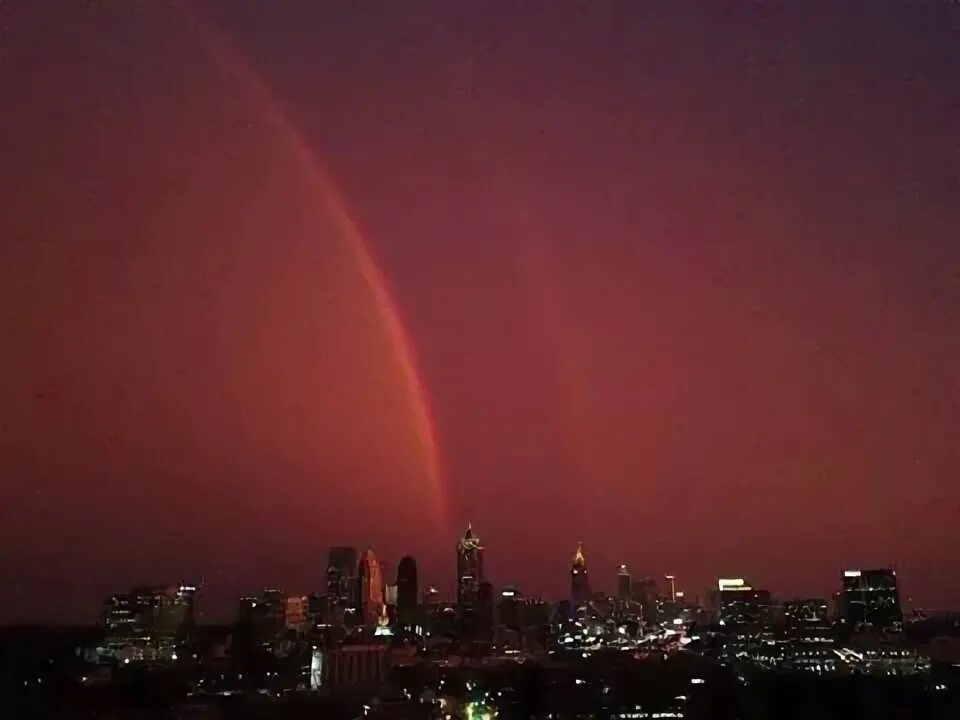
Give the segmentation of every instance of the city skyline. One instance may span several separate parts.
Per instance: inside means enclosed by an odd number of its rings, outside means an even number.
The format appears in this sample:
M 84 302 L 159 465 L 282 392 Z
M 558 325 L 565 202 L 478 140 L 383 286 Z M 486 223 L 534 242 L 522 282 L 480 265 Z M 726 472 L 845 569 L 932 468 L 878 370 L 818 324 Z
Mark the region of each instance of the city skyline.
M 592 588 L 612 592 L 621 562 L 637 577 L 671 573 L 688 592 L 705 592 L 717 575 L 747 576 L 790 597 L 828 595 L 842 566 L 899 569 L 904 599 L 926 607 L 960 608 L 954 549 L 960 541 L 960 241 L 960 19 L 956 2 L 840 2 L 494 3 L 225 0 L 136 2 L 0 2 L 0 585 L 0 623 L 79 622 L 116 590 L 181 576 L 206 583 L 197 606 L 210 616 L 230 615 L 236 598 L 266 582 L 298 591 L 324 590 L 328 546 L 373 547 L 394 576 L 400 557 L 415 557 L 418 577 L 452 593 L 454 543 L 471 520 L 483 538 L 485 581 L 556 599 L 569 592 L 571 555 L 580 540 L 587 547 Z
M 500 589 L 512 596 L 516 593 L 550 603 L 571 602 L 582 605 L 600 596 L 610 600 L 634 598 L 643 586 L 671 602 L 681 601 L 695 607 L 719 610 L 718 598 L 714 597 L 717 581 L 721 590 L 752 590 L 752 582 L 743 579 L 750 574 L 715 573 L 708 585 L 698 588 L 689 586 L 674 574 L 650 572 L 630 572 L 624 562 L 601 570 L 595 587 L 588 578 L 588 561 L 584 543 L 578 541 L 572 562 L 568 566 L 568 593 L 553 597 L 531 590 L 519 576 L 500 583 L 490 583 L 483 569 L 482 555 L 477 566 L 463 560 L 464 550 L 481 553 L 486 550 L 469 522 L 466 532 L 457 542 L 457 568 L 449 582 L 450 592 L 436 591 L 446 583 L 437 578 L 424 578 L 418 574 L 416 558 L 406 554 L 397 562 L 395 575 L 386 574 L 381 569 L 388 567 L 371 546 L 359 554 L 352 546 L 338 545 L 329 547 L 329 562 L 319 583 L 308 587 L 284 587 L 267 579 L 250 591 L 307 597 L 328 597 L 332 603 L 354 613 L 360 625 L 374 626 L 388 603 L 395 609 L 394 619 L 403 623 L 413 607 L 424 601 L 424 593 L 434 591 L 428 602 L 439 602 L 472 612 L 476 610 L 478 586 L 489 585 L 498 597 Z M 889 582 L 896 588 L 903 588 L 895 567 L 858 568 L 848 563 L 836 571 L 834 586 L 824 593 L 784 593 L 763 584 L 768 600 L 783 604 L 821 600 L 837 615 L 850 614 L 849 605 L 852 590 L 879 582 L 879 587 Z M 894 602 L 899 609 L 937 612 L 945 609 L 924 607 L 901 594 L 896 594 Z M 235 599 L 225 615 L 222 608 L 199 613 L 198 620 L 221 622 L 233 615 Z M 194 585 L 195 579 L 179 578 L 180 589 L 189 588 L 193 606 L 193 595 L 204 588 L 204 582 Z M 159 584 L 155 581 L 142 583 L 140 590 L 175 588 L 168 580 Z M 343 573 L 343 557 L 354 559 L 352 574 Z M 394 589 L 393 600 L 388 600 L 391 585 Z M 861 592 L 856 601 L 862 603 L 865 599 Z

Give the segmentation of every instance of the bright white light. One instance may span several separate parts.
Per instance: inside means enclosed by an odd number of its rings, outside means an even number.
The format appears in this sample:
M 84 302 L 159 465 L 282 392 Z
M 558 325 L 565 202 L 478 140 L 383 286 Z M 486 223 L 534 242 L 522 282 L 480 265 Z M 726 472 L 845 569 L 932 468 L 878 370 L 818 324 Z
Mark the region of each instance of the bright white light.
M 718 589 L 722 591 L 722 590 L 730 588 L 739 588 L 745 586 L 745 580 L 742 578 L 720 578 L 718 581 Z
M 705 680 L 701 678 L 692 678 L 691 680 L 691 684 L 700 685 L 705 683 Z
M 844 572 L 844 576 L 849 578 L 856 577 L 861 577 L 861 570 L 847 570 Z

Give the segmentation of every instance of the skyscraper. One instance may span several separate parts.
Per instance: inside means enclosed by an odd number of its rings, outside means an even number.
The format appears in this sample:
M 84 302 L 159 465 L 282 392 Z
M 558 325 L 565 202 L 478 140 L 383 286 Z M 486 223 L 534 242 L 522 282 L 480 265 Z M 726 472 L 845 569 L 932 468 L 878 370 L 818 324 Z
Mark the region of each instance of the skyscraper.
M 397 573 L 397 609 L 399 622 L 404 625 L 412 626 L 417 622 L 418 608 L 418 586 L 417 567 L 414 558 L 406 556 L 399 561 Z
M 503 589 L 501 593 L 501 600 L 499 604 L 499 618 L 502 625 L 513 630 L 519 630 L 521 626 L 520 619 L 520 609 L 521 593 L 514 587 L 510 586 Z
M 841 597 L 841 619 L 851 632 L 871 631 L 888 632 L 899 632 L 902 628 L 902 613 L 900 605 L 895 571 L 891 569 L 878 569 L 864 570 L 855 569 L 843 571 Z
M 383 580 L 380 565 L 373 550 L 369 548 L 360 555 L 357 575 L 358 589 L 358 599 L 357 608 L 360 623 L 371 626 L 376 626 L 383 604 Z
M 578 543 L 576 551 L 571 564 L 570 575 L 571 573 L 571 597 L 574 602 L 578 604 L 582 604 L 590 601 L 591 597 L 591 593 L 586 560 L 583 549 L 583 543 Z
M 631 577 L 628 569 L 625 564 L 621 564 L 618 569 L 617 578 L 617 595 L 620 600 L 629 600 L 631 597 Z
M 804 643 L 829 642 L 831 630 L 827 601 L 819 598 L 789 600 L 783 603 L 783 616 L 786 635 L 790 640 L 798 641 Z
M 356 590 L 356 575 L 358 564 L 358 558 L 356 550 L 352 547 L 342 546 L 334 546 L 329 548 L 328 557 L 327 582 L 327 590 L 328 594 L 335 597 L 338 602 L 349 605 L 355 602 L 354 594 Z
M 754 588 L 750 582 L 743 578 L 720 578 L 714 596 L 714 608 L 721 624 L 738 629 L 760 625 L 769 620 L 768 614 L 772 603 L 769 591 Z
M 472 526 L 468 523 L 468 527 L 463 537 L 457 543 L 457 604 L 460 610 L 474 606 L 479 585 L 484 580 L 483 567 L 483 548 L 478 537 L 473 533 Z

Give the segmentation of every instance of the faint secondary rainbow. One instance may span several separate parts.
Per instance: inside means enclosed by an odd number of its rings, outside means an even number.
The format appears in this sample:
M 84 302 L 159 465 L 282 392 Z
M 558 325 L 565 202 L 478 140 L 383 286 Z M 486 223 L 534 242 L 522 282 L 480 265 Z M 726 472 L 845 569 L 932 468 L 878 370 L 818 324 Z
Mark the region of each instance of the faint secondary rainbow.
M 415 432 L 432 500 L 434 520 L 445 527 L 448 516 L 439 445 L 425 385 L 422 379 L 414 347 L 400 316 L 399 310 L 388 289 L 387 282 L 358 224 L 348 212 L 344 201 L 329 174 L 317 160 L 299 129 L 287 116 L 270 90 L 255 71 L 221 34 L 186 6 L 194 28 L 202 39 L 206 41 L 217 62 L 242 82 L 265 119 L 285 137 L 310 182 L 314 185 L 328 212 L 353 255 L 362 278 L 371 294 L 384 329 L 404 379 L 404 389 L 413 419 Z

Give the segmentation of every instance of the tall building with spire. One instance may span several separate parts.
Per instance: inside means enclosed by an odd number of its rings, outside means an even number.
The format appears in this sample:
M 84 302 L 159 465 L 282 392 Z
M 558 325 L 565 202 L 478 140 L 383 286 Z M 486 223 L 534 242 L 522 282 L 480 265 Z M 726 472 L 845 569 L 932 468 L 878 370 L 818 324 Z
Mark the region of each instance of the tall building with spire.
M 361 554 L 358 567 L 358 598 L 357 609 L 360 622 L 365 625 L 375 626 L 381 614 L 383 603 L 383 579 L 380 565 L 373 550 L 369 548 Z
M 484 581 L 483 564 L 483 548 L 477 535 L 472 531 L 472 525 L 468 523 L 468 527 L 463 537 L 457 542 L 457 604 L 459 608 L 472 607 L 475 603 L 480 583 Z
M 576 551 L 571 564 L 570 575 L 571 573 L 571 597 L 574 602 L 578 604 L 589 602 L 591 595 L 587 565 L 582 543 L 578 543 Z

